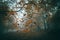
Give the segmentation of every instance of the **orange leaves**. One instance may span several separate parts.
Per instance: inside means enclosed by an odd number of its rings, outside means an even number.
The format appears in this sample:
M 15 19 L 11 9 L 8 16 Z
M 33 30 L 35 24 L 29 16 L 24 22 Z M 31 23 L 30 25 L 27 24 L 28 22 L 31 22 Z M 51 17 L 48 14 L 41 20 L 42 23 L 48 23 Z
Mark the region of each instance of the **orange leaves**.
M 31 19 L 27 21 L 25 25 L 27 26 L 32 23 L 32 20 Z
M 15 11 L 11 11 L 7 13 L 11 15 L 17 14 L 16 13 Z
M 29 32 L 30 30 L 31 29 L 26 29 L 21 32 Z

